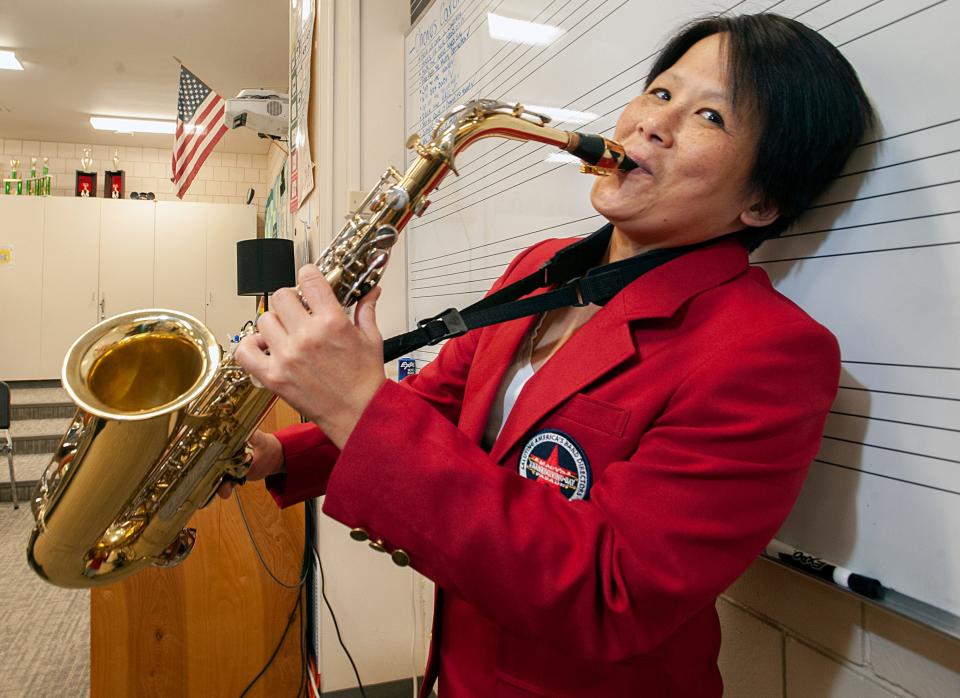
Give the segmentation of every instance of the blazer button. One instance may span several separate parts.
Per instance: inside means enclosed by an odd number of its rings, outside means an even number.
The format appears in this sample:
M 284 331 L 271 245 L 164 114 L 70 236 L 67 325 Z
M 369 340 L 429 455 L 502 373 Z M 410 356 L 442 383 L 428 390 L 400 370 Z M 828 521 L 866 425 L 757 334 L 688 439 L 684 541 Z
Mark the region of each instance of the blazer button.
M 377 540 L 368 542 L 369 547 L 376 551 L 381 553 L 385 553 L 386 551 L 382 540 L 378 539 Z
M 397 566 L 404 567 L 410 565 L 410 558 L 407 552 L 401 549 L 397 549 L 392 552 L 391 556 L 392 560 Z
M 369 534 L 364 529 L 360 528 L 353 528 L 349 533 L 350 537 L 354 540 L 360 542 L 365 541 L 369 539 Z

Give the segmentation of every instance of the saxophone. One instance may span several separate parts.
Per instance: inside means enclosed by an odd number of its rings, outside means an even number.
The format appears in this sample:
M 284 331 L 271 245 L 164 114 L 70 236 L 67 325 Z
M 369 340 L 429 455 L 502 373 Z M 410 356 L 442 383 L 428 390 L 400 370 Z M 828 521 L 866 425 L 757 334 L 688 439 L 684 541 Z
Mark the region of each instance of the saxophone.
M 188 555 L 196 540 L 196 531 L 186 526 L 193 513 L 210 501 L 225 478 L 242 479 L 250 465 L 246 441 L 277 399 L 243 370 L 203 324 L 187 314 L 171 310 L 149 309 L 125 313 L 101 322 L 82 335 L 70 348 L 63 363 L 62 383 L 79 408 L 36 488 L 32 503 L 35 524 L 27 549 L 28 563 L 39 576 L 56 586 L 82 588 L 108 584 L 149 566 L 174 566 Z M 547 126 L 549 118 L 515 105 L 480 99 L 455 108 L 438 120 L 427 143 L 412 135 L 406 144 L 417 156 L 403 175 L 390 166 L 316 262 L 345 309 L 377 286 L 402 227 L 428 207 L 428 195 L 455 166 L 455 155 L 474 141 L 491 136 L 556 145 L 582 159 L 584 172 L 599 174 L 636 167 L 620 146 L 600 136 L 560 130 Z

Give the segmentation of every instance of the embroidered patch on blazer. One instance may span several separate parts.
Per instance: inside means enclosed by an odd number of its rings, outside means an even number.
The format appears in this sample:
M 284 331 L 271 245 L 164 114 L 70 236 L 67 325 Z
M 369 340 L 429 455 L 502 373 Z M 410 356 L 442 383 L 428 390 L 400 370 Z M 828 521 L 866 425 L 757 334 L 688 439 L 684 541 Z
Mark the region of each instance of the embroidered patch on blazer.
M 590 464 L 582 447 L 569 436 L 559 431 L 547 429 L 535 433 L 524 447 L 519 458 L 518 471 L 521 476 L 559 490 L 569 500 L 582 500 L 588 497 L 592 479 Z

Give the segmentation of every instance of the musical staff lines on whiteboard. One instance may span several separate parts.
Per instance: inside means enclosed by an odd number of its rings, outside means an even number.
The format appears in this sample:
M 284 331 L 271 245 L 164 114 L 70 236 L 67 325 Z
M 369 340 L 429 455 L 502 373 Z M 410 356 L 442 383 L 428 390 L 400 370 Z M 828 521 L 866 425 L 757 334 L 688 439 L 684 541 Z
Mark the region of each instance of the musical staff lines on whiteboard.
M 955 89 L 955 28 L 960 20 L 960 0 L 721 0 L 708 7 L 698 0 L 655 3 L 644 0 L 531 0 L 520 3 L 462 0 L 457 49 L 445 89 L 465 100 L 482 97 L 589 113 L 586 123 L 554 121 L 551 126 L 612 136 L 617 115 L 641 90 L 663 37 L 690 19 L 711 11 L 725 13 L 774 11 L 820 30 L 854 65 L 879 113 L 878 130 L 859 146 L 844 171 L 808 212 L 780 237 L 767 242 L 751 256 L 751 263 L 766 271 L 777 288 L 836 335 L 843 355 L 839 392 L 826 422 L 825 435 L 794 513 L 784 525 L 783 539 L 828 558 L 839 550 L 852 565 L 880 570 L 885 581 L 904 593 L 960 614 L 955 592 L 960 556 L 948 534 L 960 525 L 960 311 L 960 97 Z M 451 306 L 461 308 L 481 298 L 519 252 L 544 239 L 586 235 L 604 222 L 589 205 L 590 178 L 578 174 L 574 166 L 545 161 L 550 149 L 533 143 L 488 139 L 458 155 L 459 177 L 448 177 L 433 194 L 430 209 L 406 229 L 408 318 L 411 324 Z M 566 32 L 547 47 L 507 44 L 489 39 L 485 26 L 487 11 L 560 26 Z M 407 132 L 418 131 L 440 114 L 418 110 L 418 51 L 407 55 Z M 437 358 L 444 343 L 413 352 L 421 368 Z M 421 19 L 442 19 L 442 0 L 436 0 Z M 935 570 L 919 577 L 909 569 Z
M 884 418 L 863 414 L 857 414 L 835 410 L 831 410 L 829 414 L 890 423 L 915 427 L 960 433 L 960 429 L 955 428 L 904 421 Z
M 906 478 L 902 478 L 882 473 L 875 472 L 856 467 L 828 461 L 819 458 L 815 458 L 812 463 L 820 464 L 843 469 L 854 472 L 859 475 L 865 475 L 872 476 L 932 490 L 954 495 L 960 495 L 960 490 L 955 490 L 925 483 L 916 482 Z

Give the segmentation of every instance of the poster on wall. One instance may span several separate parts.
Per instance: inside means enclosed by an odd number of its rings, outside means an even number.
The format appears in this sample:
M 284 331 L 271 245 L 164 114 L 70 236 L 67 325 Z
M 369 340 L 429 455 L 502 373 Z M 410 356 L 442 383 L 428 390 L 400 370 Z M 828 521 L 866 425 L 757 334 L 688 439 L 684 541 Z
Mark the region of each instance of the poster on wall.
M 265 206 L 265 238 L 289 238 L 287 222 L 288 221 L 287 208 L 288 201 L 286 183 L 289 160 L 285 160 L 268 194 Z
M 313 169 L 308 130 L 308 115 L 310 92 L 313 35 L 315 16 L 315 0 L 291 0 L 291 31 L 290 100 L 290 150 L 289 154 L 290 174 L 289 210 L 292 214 L 297 211 L 304 199 L 314 188 Z
M 277 238 L 277 203 L 274 190 L 272 188 L 268 193 L 265 204 L 264 215 L 264 238 Z

